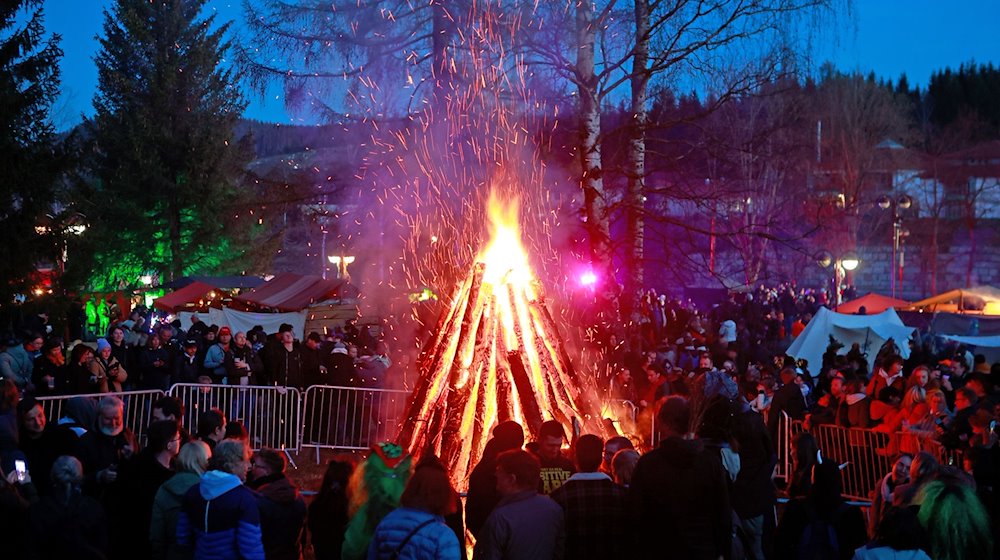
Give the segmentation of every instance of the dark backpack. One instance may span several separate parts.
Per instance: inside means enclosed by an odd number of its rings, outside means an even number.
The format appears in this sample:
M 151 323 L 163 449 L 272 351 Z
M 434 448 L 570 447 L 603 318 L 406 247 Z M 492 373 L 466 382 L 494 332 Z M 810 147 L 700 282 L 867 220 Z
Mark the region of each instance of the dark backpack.
M 836 523 L 848 508 L 847 504 L 842 503 L 828 519 L 822 519 L 810 505 L 808 509 L 808 520 L 796 548 L 796 558 L 800 560 L 840 560 L 840 548 L 835 527 Z

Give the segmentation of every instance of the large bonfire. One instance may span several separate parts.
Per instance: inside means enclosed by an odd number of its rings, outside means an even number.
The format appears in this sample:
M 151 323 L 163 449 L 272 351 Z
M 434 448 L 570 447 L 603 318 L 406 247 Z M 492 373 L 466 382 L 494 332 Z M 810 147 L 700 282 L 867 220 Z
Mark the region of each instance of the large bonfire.
M 517 216 L 517 200 L 503 201 L 492 195 L 488 204 L 492 239 L 479 256 L 447 309 L 441 314 L 436 330 L 421 354 L 418 380 L 400 426 L 398 443 L 414 451 L 437 453 L 457 481 L 462 485 L 480 458 L 491 430 L 499 422 L 516 419 L 533 437 L 544 420 L 556 419 L 568 427 L 575 419 L 585 429 L 600 434 L 601 428 L 599 409 L 580 384 L 528 260 L 528 256 L 522 246 Z

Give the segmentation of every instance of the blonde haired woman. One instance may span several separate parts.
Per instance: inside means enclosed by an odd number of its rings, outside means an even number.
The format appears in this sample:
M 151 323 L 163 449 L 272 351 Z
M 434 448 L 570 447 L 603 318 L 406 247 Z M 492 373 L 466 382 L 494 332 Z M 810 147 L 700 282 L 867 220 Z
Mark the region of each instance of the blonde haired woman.
M 154 500 L 150 530 L 150 538 L 154 560 L 191 558 L 191 551 L 189 547 L 180 547 L 176 542 L 176 526 L 184 496 L 190 488 L 198 483 L 202 474 L 206 472 L 211 453 L 208 445 L 200 441 L 190 441 L 182 446 L 175 463 L 177 473 L 160 487 Z

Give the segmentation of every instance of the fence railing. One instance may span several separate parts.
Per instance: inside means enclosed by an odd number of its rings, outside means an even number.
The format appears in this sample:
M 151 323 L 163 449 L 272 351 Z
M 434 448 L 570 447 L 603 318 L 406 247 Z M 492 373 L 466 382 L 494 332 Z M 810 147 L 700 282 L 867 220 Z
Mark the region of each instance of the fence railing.
M 116 396 L 124 402 L 124 425 L 132 431 L 140 443 L 145 443 L 145 433 L 150 421 L 152 404 L 164 395 L 163 391 L 155 390 L 113 393 L 98 393 L 88 394 L 38 397 L 37 399 L 41 404 L 47 419 L 53 422 L 64 416 L 65 408 L 70 399 L 81 399 L 92 401 L 95 408 L 101 399 L 108 396 Z
M 379 441 L 393 438 L 409 397 L 410 391 L 367 388 L 359 388 L 332 386 L 313 386 L 306 389 L 303 406 L 304 420 L 301 445 L 305 447 L 315 447 L 318 459 L 320 448 L 350 450 L 365 450 Z
M 849 428 L 832 425 L 818 425 L 806 430 L 802 421 L 792 421 L 786 415 L 780 421 L 779 454 L 779 476 L 790 476 L 792 465 L 792 441 L 796 434 L 806 431 L 812 434 L 823 456 L 840 463 L 844 496 L 859 500 L 870 500 L 872 492 L 883 477 L 889 473 L 897 456 L 902 452 L 914 454 L 923 450 L 931 454 L 941 463 L 961 466 L 961 452 L 947 449 L 936 440 L 910 432 L 885 432 L 871 429 Z
M 202 412 L 215 408 L 220 409 L 230 421 L 239 420 L 247 430 L 251 446 L 255 449 L 266 448 L 298 451 L 301 445 L 300 438 L 302 430 L 302 403 L 298 389 L 285 387 L 194 384 L 174 384 L 167 393 L 179 399 L 185 406 L 184 424 L 193 432 L 197 430 L 198 419 Z

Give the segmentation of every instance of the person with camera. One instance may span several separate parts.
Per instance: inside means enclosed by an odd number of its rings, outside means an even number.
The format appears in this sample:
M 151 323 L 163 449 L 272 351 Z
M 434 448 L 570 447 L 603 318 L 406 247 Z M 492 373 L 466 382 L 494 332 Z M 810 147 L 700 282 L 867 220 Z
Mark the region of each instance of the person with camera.
M 98 392 L 122 392 L 124 383 L 128 378 L 128 373 L 117 358 L 113 356 L 111 344 L 104 338 L 99 338 L 97 344 L 97 353 L 94 360 L 89 365 L 92 376 L 97 379 Z

